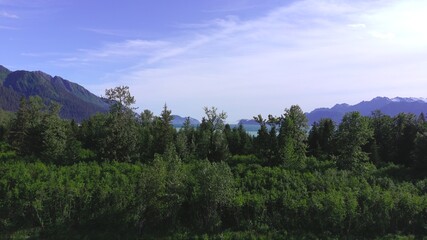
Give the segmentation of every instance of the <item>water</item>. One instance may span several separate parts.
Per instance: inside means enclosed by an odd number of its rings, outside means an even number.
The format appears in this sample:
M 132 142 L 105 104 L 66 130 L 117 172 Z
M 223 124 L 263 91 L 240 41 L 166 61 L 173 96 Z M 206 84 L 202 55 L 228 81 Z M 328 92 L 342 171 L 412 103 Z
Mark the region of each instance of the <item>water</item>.
M 258 132 L 259 128 L 260 130 L 260 125 L 248 124 L 250 125 L 243 124 L 243 127 L 249 135 L 253 136 L 257 136 Z M 240 126 L 237 124 L 230 124 L 230 126 L 233 130 L 233 128 L 237 128 Z
M 260 128 L 260 126 L 259 125 L 249 124 L 243 124 L 243 127 L 249 135 L 253 136 L 257 136 L 258 132 L 258 131 Z M 238 128 L 240 126 L 237 124 L 229 124 L 232 129 L 234 128 Z M 178 131 L 180 130 L 182 126 L 181 125 L 177 125 L 173 127 Z

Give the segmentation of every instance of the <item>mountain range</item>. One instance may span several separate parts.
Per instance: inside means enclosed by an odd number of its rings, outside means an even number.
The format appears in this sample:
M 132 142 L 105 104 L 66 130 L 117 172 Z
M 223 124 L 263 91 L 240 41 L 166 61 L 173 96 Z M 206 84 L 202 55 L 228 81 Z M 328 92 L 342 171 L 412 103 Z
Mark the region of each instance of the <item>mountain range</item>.
M 423 98 L 409 98 L 397 97 L 393 98 L 383 97 L 376 97 L 369 101 L 363 101 L 359 103 L 354 105 L 345 104 L 337 104 L 331 108 L 320 108 L 316 109 L 309 113 L 306 113 L 306 115 L 309 120 L 309 125 L 316 121 L 317 122 L 323 118 L 330 118 L 337 123 L 340 122 L 345 113 L 350 112 L 356 111 L 360 113 L 365 116 L 370 116 L 374 110 L 380 110 L 384 115 L 394 116 L 400 113 L 412 113 L 416 115 L 427 112 L 427 99 Z
M 427 99 L 423 98 L 395 97 L 396 98 L 380 97 L 376 97 L 369 101 L 363 101 L 354 105 L 350 105 L 345 103 L 335 105 L 331 108 L 318 108 L 306 114 L 310 125 L 314 122 L 319 122 L 320 119 L 325 118 L 329 118 L 338 124 L 346 113 L 356 111 L 365 116 L 370 116 L 373 111 L 380 110 L 384 115 L 394 116 L 400 113 L 412 113 L 416 115 L 427 112 Z M 238 124 L 249 125 L 254 125 L 258 124 L 255 120 L 241 119 Z
M 62 105 L 60 114 L 62 118 L 73 119 L 79 122 L 97 113 L 103 113 L 108 111 L 110 104 L 107 100 L 97 96 L 78 84 L 64 79 L 58 76 L 52 76 L 40 71 L 11 71 L 0 64 L 0 109 L 14 112 L 18 110 L 21 97 L 40 96 L 45 102 L 54 101 Z M 340 122 L 345 113 L 355 111 L 359 111 L 362 115 L 369 116 L 373 111 L 378 110 L 387 115 L 394 116 L 401 112 L 408 113 L 418 114 L 427 112 L 427 98 L 407 98 L 397 97 L 393 98 L 381 97 L 377 97 L 369 101 L 363 101 L 354 105 L 344 104 L 337 104 L 331 108 L 318 108 L 306 114 L 310 124 L 323 118 L 330 118 L 336 122 Z M 178 126 L 183 124 L 186 118 L 174 115 L 173 125 Z M 258 125 L 254 120 L 241 119 L 238 124 L 249 125 Z M 190 118 L 191 125 L 196 125 L 200 123 L 197 119 Z

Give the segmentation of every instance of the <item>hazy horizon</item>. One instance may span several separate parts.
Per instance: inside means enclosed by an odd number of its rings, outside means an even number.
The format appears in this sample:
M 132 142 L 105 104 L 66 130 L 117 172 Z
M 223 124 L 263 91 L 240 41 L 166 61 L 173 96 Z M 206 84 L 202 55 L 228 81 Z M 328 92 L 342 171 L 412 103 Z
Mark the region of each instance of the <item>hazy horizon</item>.
M 140 110 L 149 109 L 158 115 L 166 102 L 173 114 L 201 119 L 204 106 L 213 106 L 228 113 L 227 122 L 233 123 L 240 119 L 249 119 L 258 114 L 281 115 L 284 109 L 298 103 L 306 113 L 320 107 L 331 107 L 337 103 L 353 104 L 379 96 L 392 97 L 427 97 L 424 90 L 427 86 L 427 29 L 423 26 L 427 21 L 427 1 L 366 0 L 358 1 L 340 0 L 265 1 L 241 0 L 232 2 L 223 0 L 212 2 L 189 0 L 176 2 L 164 1 L 125 1 L 115 2 L 93 1 L 36 0 L 31 2 L 20 0 L 0 0 L 0 27 L 2 50 L 0 64 L 12 70 L 40 70 L 52 75 L 57 75 L 81 85 L 97 95 L 103 95 L 105 89 L 121 85 L 128 85 Z

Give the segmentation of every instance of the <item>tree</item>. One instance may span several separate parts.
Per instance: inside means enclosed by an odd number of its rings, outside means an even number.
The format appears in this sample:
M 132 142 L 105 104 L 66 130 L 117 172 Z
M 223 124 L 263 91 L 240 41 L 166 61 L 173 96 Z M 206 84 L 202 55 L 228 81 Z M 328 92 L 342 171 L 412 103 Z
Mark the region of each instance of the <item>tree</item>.
M 42 135 L 43 149 L 41 154 L 44 159 L 52 162 L 63 161 L 62 159 L 65 157 L 65 152 L 67 145 L 67 132 L 65 122 L 59 116 L 60 104 L 52 103 L 49 108 L 49 112 L 44 117 L 42 121 L 42 126 L 43 130 Z
M 127 86 L 120 86 L 110 89 L 106 89 L 105 94 L 108 100 L 112 101 L 113 103 L 111 106 L 111 112 L 120 112 L 118 113 L 125 112 L 129 110 L 130 110 L 131 105 L 135 103 L 135 101 L 134 97 L 130 94 L 129 87 Z
M 389 162 L 393 161 L 393 152 L 395 147 L 393 137 L 393 119 L 389 116 L 385 115 L 378 110 L 372 113 L 370 120 L 374 133 L 373 138 L 375 138 L 371 141 L 370 152 L 372 156 L 372 159 L 376 158 L 377 153 L 377 162 Z M 377 146 L 371 146 L 375 144 Z
M 138 135 L 136 119 L 133 111 L 131 105 L 135 103 L 134 97 L 131 95 L 127 86 L 123 86 L 105 90 L 108 99 L 114 102 L 110 109 L 110 112 L 106 120 L 104 127 L 104 135 L 101 140 L 100 149 L 100 155 L 102 160 L 115 160 L 123 162 L 129 162 L 137 158 L 137 145 Z
M 259 157 L 257 158 L 263 159 L 266 163 L 274 165 L 277 164 L 277 142 L 276 129 L 275 125 L 269 123 L 270 125 L 270 132 L 267 126 L 267 119 L 265 119 L 259 114 L 258 116 L 254 116 L 254 120 L 260 124 L 260 127 L 257 135 L 254 139 L 254 148 L 255 154 Z
M 215 107 L 210 108 L 205 107 L 204 110 L 206 116 L 202 120 L 202 122 L 199 128 L 199 137 L 197 140 L 199 147 L 201 151 L 201 156 L 205 155 L 210 161 L 222 161 L 227 159 L 229 155 L 228 145 L 225 134 L 224 135 L 225 120 L 227 117 L 227 113 L 223 112 L 218 113 Z
M 141 126 L 139 128 L 139 152 L 140 156 L 143 161 L 149 161 L 153 160 L 154 156 L 154 147 L 153 147 L 155 143 L 154 140 L 154 123 L 155 119 L 154 115 L 151 111 L 146 109 L 140 115 L 140 122 Z
M 314 122 L 308 136 L 308 146 L 310 155 L 317 157 L 317 158 L 321 157 L 326 158 L 332 155 L 334 148 L 333 143 L 333 139 L 335 132 L 335 126 L 334 122 L 330 119 L 321 119 L 319 123 Z
M 172 112 L 172 111 L 168 109 L 166 104 L 165 104 L 161 113 L 160 117 L 159 117 L 155 119 L 154 129 L 154 133 L 153 131 L 155 145 L 154 146 L 155 150 L 153 151 L 156 153 L 163 154 L 168 146 L 173 144 L 174 137 L 175 133 L 175 129 L 173 127 L 171 123 L 173 119 Z
M 82 143 L 82 147 L 90 150 L 100 155 L 100 151 L 102 147 L 103 139 L 107 133 L 105 128 L 108 117 L 109 119 L 109 114 L 101 114 L 99 113 L 92 116 L 88 119 L 83 121 L 80 128 L 79 135 L 79 139 Z
M 40 128 L 41 118 L 41 113 L 42 105 L 41 98 L 34 98 L 32 97 L 27 101 L 23 96 L 20 101 L 20 105 L 18 111 L 14 120 L 12 126 L 9 136 L 9 141 L 18 154 L 23 155 L 32 155 L 37 150 L 33 148 L 36 146 L 40 147 L 42 145 L 41 134 L 38 132 L 42 129 Z
M 337 166 L 341 169 L 347 169 L 351 170 L 358 169 L 362 166 L 363 163 L 370 159 L 368 153 L 363 151 L 362 148 L 373 136 L 373 130 L 369 124 L 369 118 L 361 116 L 359 112 L 351 112 L 346 114 L 345 114 L 339 127 L 337 133 L 337 151 L 339 155 L 337 161 Z
M 249 135 L 245 130 L 242 124 L 239 124 L 237 128 L 236 127 L 232 129 L 231 128 L 229 124 L 225 125 L 224 133 L 226 137 L 229 149 L 231 154 L 236 155 L 244 155 L 249 154 L 252 148 L 252 139 Z
M 393 118 L 393 128 L 392 130 L 394 142 L 393 145 L 393 162 L 397 164 L 402 164 L 406 166 L 412 166 L 413 164 L 411 153 L 413 152 L 418 131 L 417 119 L 414 114 L 409 114 L 401 113 Z
M 154 116 L 153 112 L 147 109 L 145 109 L 140 115 L 140 119 L 142 127 L 143 126 L 148 126 L 152 125 L 155 119 Z
M 0 141 L 2 141 L 6 140 L 6 137 L 10 129 L 10 125 L 11 121 L 13 118 L 13 114 L 9 112 L 3 111 L 5 110 L 0 109 Z
M 26 156 L 42 157 L 46 160 L 55 160 L 61 158 L 62 156 L 65 145 L 65 129 L 63 125 L 63 121 L 59 118 L 60 105 L 56 103 L 52 102 L 48 105 L 44 104 L 42 100 L 39 96 L 31 97 L 27 100 L 24 98 L 21 99 L 20 107 L 18 111 L 11 130 L 9 137 L 11 144 L 16 150 L 18 154 Z
M 193 171 L 194 179 L 191 183 L 191 196 L 189 205 L 194 209 L 191 213 L 194 216 L 191 218 L 195 220 L 192 225 L 197 227 L 202 230 L 211 232 L 218 229 L 222 223 L 221 214 L 222 210 L 231 204 L 235 193 L 235 185 L 233 175 L 229 166 L 225 162 L 215 163 L 211 163 L 205 160 L 199 162 L 194 166 Z
M 280 117 L 280 126 L 278 139 L 279 153 L 279 159 L 282 164 L 300 165 L 304 160 L 306 156 L 307 144 L 307 135 L 308 127 L 307 123 L 308 121 L 305 115 L 301 109 L 298 105 L 294 105 L 289 109 L 285 109 L 285 113 Z
M 211 132 L 224 130 L 225 122 L 226 117 L 227 119 L 227 114 L 224 112 L 216 112 L 219 110 L 215 107 L 210 107 L 212 108 L 204 107 L 207 123 L 209 124 Z
M 423 175 L 425 176 L 425 172 L 427 169 L 427 132 L 423 132 L 425 133 L 418 133 L 416 138 L 415 141 L 415 145 L 413 154 L 414 160 L 414 169 L 420 173 L 424 173 Z
M 83 148 L 83 144 L 82 143 L 79 139 L 81 131 L 80 127 L 78 126 L 74 120 L 72 120 L 67 124 L 66 139 L 66 144 L 64 162 L 67 164 L 73 164 L 78 162 L 82 160 L 86 160 L 88 158 L 93 157 L 94 153 L 89 150 Z
M 321 155 L 320 138 L 319 127 L 319 123 L 315 122 L 314 122 L 310 130 L 308 138 L 308 154 L 317 158 L 319 158 Z

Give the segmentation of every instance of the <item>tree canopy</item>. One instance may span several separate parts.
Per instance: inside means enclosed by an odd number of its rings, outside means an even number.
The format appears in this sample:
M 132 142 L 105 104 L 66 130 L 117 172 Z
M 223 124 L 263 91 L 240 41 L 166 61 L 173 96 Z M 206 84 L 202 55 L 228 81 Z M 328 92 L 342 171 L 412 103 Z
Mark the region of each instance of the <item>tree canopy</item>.
M 37 97 L 23 98 L 16 114 L 0 112 L 0 239 L 38 238 L 43 239 L 227 239 L 332 239 L 421 238 L 426 235 L 427 209 L 427 125 L 423 115 L 418 116 L 402 113 L 396 116 L 386 116 L 377 110 L 369 118 L 357 112 L 347 113 L 340 122 L 335 123 L 330 119 L 323 119 L 308 128 L 305 115 L 299 106 L 293 105 L 277 117 L 273 115 L 253 117 L 260 124 L 257 135 L 250 135 L 242 124 L 234 127 L 226 123 L 227 114 L 214 107 L 204 108 L 205 116 L 199 126 L 192 126 L 189 119 L 179 129 L 171 125 L 172 111 L 165 105 L 159 116 L 147 109 L 138 115 L 131 106 L 136 102 L 126 86 L 107 90 L 106 94 L 113 104 L 110 112 L 95 115 L 79 124 L 59 117 L 60 105 L 53 103 L 46 103 Z

